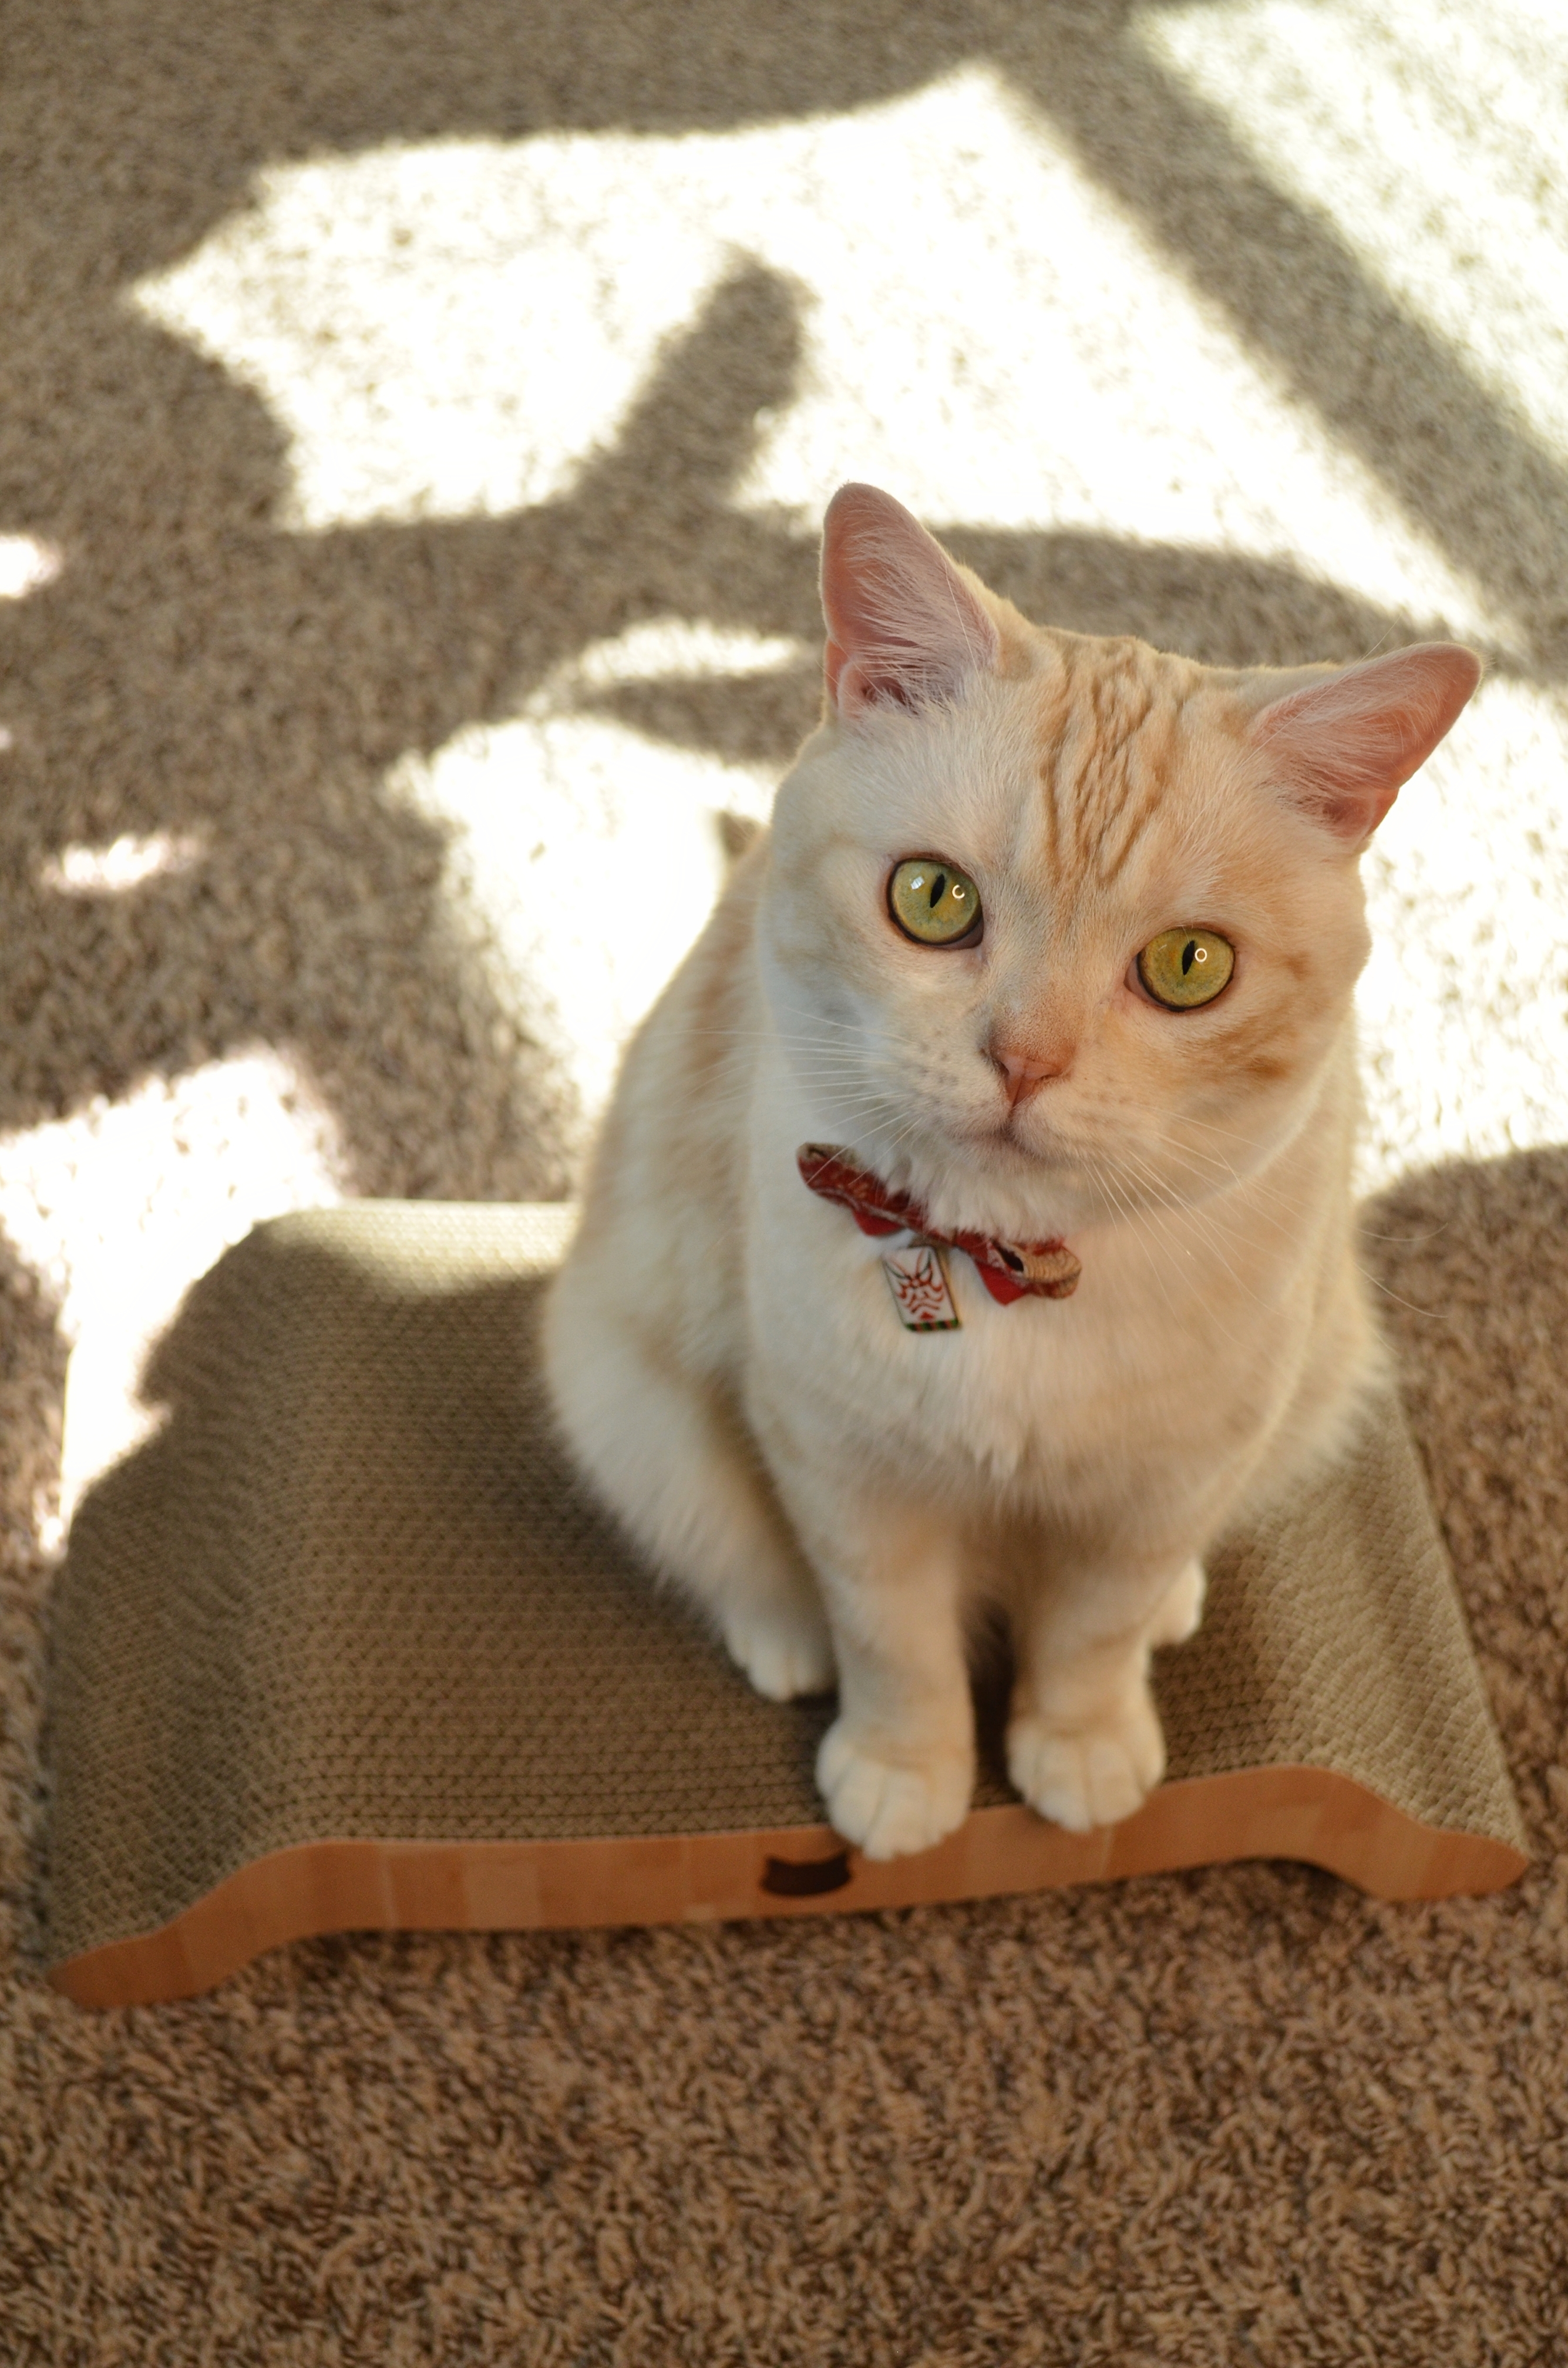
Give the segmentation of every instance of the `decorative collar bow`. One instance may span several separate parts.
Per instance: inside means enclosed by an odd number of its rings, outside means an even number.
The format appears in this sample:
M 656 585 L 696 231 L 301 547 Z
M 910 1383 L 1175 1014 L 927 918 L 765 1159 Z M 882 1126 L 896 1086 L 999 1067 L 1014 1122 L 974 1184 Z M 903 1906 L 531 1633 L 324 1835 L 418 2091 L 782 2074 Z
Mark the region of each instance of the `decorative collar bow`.
M 798 1149 L 797 1161 L 801 1178 L 813 1192 L 847 1209 L 863 1233 L 878 1237 L 908 1231 L 923 1242 L 958 1249 L 972 1259 L 983 1283 L 994 1300 L 1006 1305 L 1025 1295 L 1063 1299 L 1074 1292 L 1081 1274 L 1081 1261 L 1060 1239 L 1019 1244 L 965 1230 L 945 1232 L 930 1226 L 924 1209 L 906 1193 L 890 1189 L 842 1148 L 810 1143 Z

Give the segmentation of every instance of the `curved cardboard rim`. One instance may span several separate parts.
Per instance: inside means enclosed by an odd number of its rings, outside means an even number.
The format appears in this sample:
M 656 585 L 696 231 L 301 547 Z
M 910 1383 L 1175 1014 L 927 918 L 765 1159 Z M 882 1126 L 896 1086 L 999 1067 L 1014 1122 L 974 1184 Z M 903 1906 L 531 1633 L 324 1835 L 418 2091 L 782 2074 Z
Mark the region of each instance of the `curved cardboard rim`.
M 1354 1779 L 1322 1766 L 1280 1765 L 1168 1782 L 1123 1824 L 1077 1836 L 1048 1823 L 1019 1803 L 979 1809 L 947 1841 L 918 1856 L 878 1863 L 862 1858 L 826 1825 L 687 1835 L 518 1841 L 324 1839 L 271 1851 L 240 1868 L 162 1927 L 68 1956 L 50 1969 L 49 1982 L 81 2007 L 108 2008 L 170 2001 L 207 1992 L 265 1951 L 301 1939 L 349 1931 L 549 1930 L 737 1919 L 948 1903 L 1258 1858 L 1288 1859 L 1319 1866 L 1384 1899 L 1399 1901 L 1491 1893 L 1517 1881 L 1530 1861 L 1499 1839 L 1424 1824 Z

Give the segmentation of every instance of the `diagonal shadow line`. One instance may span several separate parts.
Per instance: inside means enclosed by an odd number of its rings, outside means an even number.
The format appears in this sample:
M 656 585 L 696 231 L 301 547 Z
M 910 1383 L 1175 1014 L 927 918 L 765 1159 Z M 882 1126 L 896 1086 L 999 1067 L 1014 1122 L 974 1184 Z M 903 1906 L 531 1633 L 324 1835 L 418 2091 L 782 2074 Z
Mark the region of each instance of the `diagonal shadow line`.
M 1479 386 L 1455 349 L 1402 309 L 1326 220 L 1287 197 L 1262 174 L 1216 110 L 1183 93 L 1133 46 L 1131 0 L 1089 16 L 1072 0 L 1051 0 L 1051 75 L 1001 28 L 993 55 L 1019 94 L 1055 124 L 1086 171 L 1139 219 L 1192 284 L 1223 311 L 1243 347 L 1267 359 L 1291 393 L 1312 406 L 1334 436 L 1372 467 L 1414 526 L 1520 625 L 1540 674 L 1554 681 L 1568 674 L 1568 478 L 1515 413 Z

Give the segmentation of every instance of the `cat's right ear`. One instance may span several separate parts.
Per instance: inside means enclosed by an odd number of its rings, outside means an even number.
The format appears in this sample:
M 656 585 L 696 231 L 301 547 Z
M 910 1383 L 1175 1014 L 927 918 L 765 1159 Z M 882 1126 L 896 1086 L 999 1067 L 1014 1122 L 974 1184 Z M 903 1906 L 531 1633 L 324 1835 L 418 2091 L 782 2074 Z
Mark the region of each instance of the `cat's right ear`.
M 972 586 L 915 518 L 893 498 L 869 484 L 849 484 L 838 489 L 826 511 L 822 554 L 822 599 L 827 632 L 825 671 L 828 695 L 838 713 L 847 719 L 878 703 L 915 706 L 952 697 L 971 674 L 995 666 L 1001 647 L 997 629 Z

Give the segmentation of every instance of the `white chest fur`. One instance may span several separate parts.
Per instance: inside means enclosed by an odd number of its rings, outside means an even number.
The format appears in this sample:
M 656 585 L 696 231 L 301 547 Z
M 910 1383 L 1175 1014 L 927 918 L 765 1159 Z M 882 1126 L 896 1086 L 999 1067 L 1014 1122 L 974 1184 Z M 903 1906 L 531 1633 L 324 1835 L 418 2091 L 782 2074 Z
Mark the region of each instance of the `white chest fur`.
M 961 1252 L 946 1263 L 959 1328 L 914 1333 L 900 1324 L 881 1271 L 887 1243 L 863 1235 L 847 1211 L 812 1196 L 794 1173 L 792 1129 L 800 1122 L 787 1091 L 758 1111 L 746 1262 L 748 1358 L 744 1390 L 760 1431 L 782 1421 L 810 1456 L 869 1486 L 932 1490 L 994 1516 L 1000 1510 L 1094 1515 L 1128 1491 L 1154 1496 L 1174 1509 L 1210 1494 L 1224 1472 L 1248 1461 L 1289 1395 L 1309 1310 L 1288 1244 L 1248 1284 L 1255 1304 L 1244 1334 L 1227 1319 L 1230 1265 L 1216 1225 L 1104 1224 L 1074 1238 L 1085 1272 L 1073 1298 L 995 1304 Z M 1260 1286 L 1275 1302 L 1262 1324 L 1256 1300 Z

